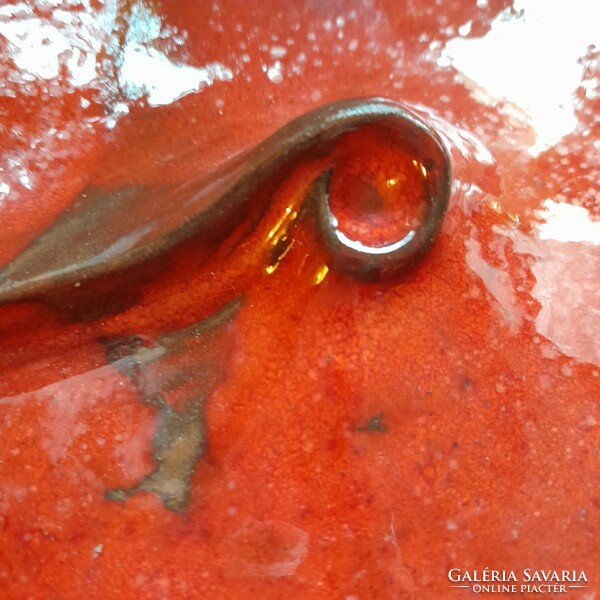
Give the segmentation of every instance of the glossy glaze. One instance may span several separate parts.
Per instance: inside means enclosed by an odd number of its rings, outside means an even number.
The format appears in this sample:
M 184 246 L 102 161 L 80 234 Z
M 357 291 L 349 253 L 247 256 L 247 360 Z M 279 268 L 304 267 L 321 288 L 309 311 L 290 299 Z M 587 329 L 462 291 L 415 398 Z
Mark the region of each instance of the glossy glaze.
M 593 48 L 594 4 L 461 2 L 442 7 L 429 2 L 380 2 L 346 4 L 309 2 L 286 9 L 267 1 L 251 9 L 238 2 L 165 2 L 148 13 L 159 17 L 167 37 L 122 33 L 134 58 L 139 45 L 158 62 L 158 51 L 206 82 L 166 106 L 166 90 L 148 80 L 139 95 L 130 71 L 74 84 L 79 61 L 52 79 L 27 81 L 24 66 L 6 80 L 17 99 L 3 101 L 9 120 L 10 157 L 18 162 L 3 173 L 12 201 L 0 203 L 3 231 L 0 253 L 5 264 L 26 249 L 88 183 L 110 190 L 129 185 L 169 185 L 212 173 L 223 161 L 254 146 L 284 124 L 318 106 L 348 97 L 387 96 L 419 110 L 452 151 L 454 190 L 438 239 L 418 268 L 391 285 L 368 285 L 323 268 L 328 256 L 309 225 L 296 229 L 296 242 L 275 270 L 238 279 L 234 269 L 246 266 L 218 257 L 223 276 L 211 276 L 209 253 L 184 245 L 148 280 L 127 280 L 127 307 L 85 323 L 74 322 L 75 302 L 5 304 L 0 311 L 2 411 L 1 586 L 13 597 L 109 597 L 117 591 L 122 598 L 452 598 L 471 593 L 449 588 L 448 569 L 584 569 L 589 587 L 570 594 L 594 597 L 600 582 L 598 536 L 598 300 L 597 95 L 598 58 Z M 135 334 L 150 342 L 211 316 L 233 293 L 227 282 L 243 283 L 244 303 L 211 348 L 200 341 L 148 365 L 146 383 L 166 382 L 168 373 L 192 373 L 208 351 L 228 371 L 204 406 L 208 444 L 191 477 L 189 505 L 181 514 L 166 509 L 157 493 L 133 495 L 122 503 L 105 500 L 106 490 L 131 489 L 156 467 L 152 449 L 162 408 L 148 404 L 126 375 L 108 364 L 105 337 Z M 309 172 L 291 173 L 280 193 L 303 191 Z M 174 411 L 186 411 L 185 381 L 168 392 Z M 363 221 L 332 197 L 332 205 L 358 232 Z M 98 45 L 110 36 L 105 4 Z M 171 44 L 173 27 L 189 32 L 187 40 Z M 478 71 L 467 59 L 480 58 Z

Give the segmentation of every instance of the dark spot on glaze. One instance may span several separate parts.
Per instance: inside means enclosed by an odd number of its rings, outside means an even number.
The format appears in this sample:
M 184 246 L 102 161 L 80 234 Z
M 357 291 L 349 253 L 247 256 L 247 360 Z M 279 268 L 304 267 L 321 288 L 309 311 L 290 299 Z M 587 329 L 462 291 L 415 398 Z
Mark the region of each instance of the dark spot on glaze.
M 461 391 L 466 392 L 470 391 L 472 388 L 472 381 L 468 376 L 463 374 L 460 378 L 460 383 L 459 383 Z
M 387 426 L 383 423 L 384 416 L 384 412 L 376 414 L 370 418 L 365 422 L 355 428 L 356 431 L 369 432 L 377 432 L 384 433 L 388 431 Z

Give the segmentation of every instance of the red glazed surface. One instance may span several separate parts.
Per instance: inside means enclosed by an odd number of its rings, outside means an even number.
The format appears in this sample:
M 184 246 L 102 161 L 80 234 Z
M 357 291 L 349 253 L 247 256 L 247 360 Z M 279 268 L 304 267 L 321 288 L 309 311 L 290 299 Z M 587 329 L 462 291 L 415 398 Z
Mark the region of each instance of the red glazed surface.
M 1 75 L 7 81 L 0 99 L 2 122 L 0 189 L 0 263 L 12 259 L 43 231 L 87 183 L 109 187 L 177 181 L 213 171 L 224 160 L 251 147 L 291 119 L 326 102 L 357 96 L 384 96 L 416 106 L 443 135 L 452 150 L 455 185 L 442 233 L 423 263 L 397 284 L 367 285 L 323 269 L 326 260 L 309 226 L 300 224 L 294 245 L 271 274 L 254 265 L 242 280 L 244 304 L 214 342 L 209 360 L 195 346 L 175 358 L 174 369 L 193 370 L 194 361 L 207 360 L 220 377 L 206 404 L 207 449 L 194 470 L 189 505 L 181 514 L 167 510 L 154 494 L 136 494 L 121 504 L 104 499 L 106 490 L 134 485 L 153 468 L 151 448 L 157 409 L 143 404 L 134 385 L 108 363 L 98 335 L 143 334 L 150 339 L 208 316 L 231 298 L 230 282 L 246 268 L 243 256 L 210 264 L 205 249 L 188 244 L 169 255 L 127 311 L 82 322 L 62 306 L 34 301 L 0 307 L 0 588 L 5 598 L 361 598 L 470 598 L 474 589 L 450 589 L 449 569 L 516 571 L 518 597 L 533 597 L 531 589 L 522 591 L 523 569 L 585 572 L 586 586 L 567 595 L 591 600 L 600 593 L 599 403 L 600 399 L 600 202 L 598 194 L 598 59 L 590 39 L 582 41 L 573 93 L 572 124 L 555 139 L 539 132 L 556 117 L 547 63 L 556 24 L 526 4 L 524 16 L 501 2 L 462 2 L 443 8 L 425 0 L 400 7 L 397 1 L 330 3 L 200 3 L 178 0 L 148 8 L 122 7 L 131 23 L 160 21 L 165 37 L 135 42 L 162 51 L 172 62 L 202 68 L 213 62 L 212 81 L 160 107 L 156 90 L 116 91 L 110 67 L 96 67 L 96 79 L 78 85 L 69 53 L 61 55 L 57 74 L 49 67 L 28 79 L 10 24 L 46 22 L 72 42 L 77 26 L 98 42 L 98 58 L 119 65 L 103 20 L 110 8 L 51 10 L 50 4 L 0 9 Z M 531 77 L 549 96 L 547 117 L 535 102 L 524 108 L 505 90 L 504 99 L 458 67 L 462 47 L 488 60 L 481 47 L 459 44 L 499 38 L 503 19 L 548 35 L 532 39 Z M 593 18 L 579 4 L 563 18 L 582 27 Z M 301 168 L 277 192 L 292 194 L 306 183 Z M 506 54 L 504 68 L 520 73 L 507 46 L 499 45 L 497 54 Z M 169 396 L 173 407 L 183 406 L 188 390 L 184 385 Z M 557 77 L 570 85 L 565 66 L 557 63 Z M 388 173 L 382 157 L 372 173 Z M 348 214 L 350 232 L 361 215 Z

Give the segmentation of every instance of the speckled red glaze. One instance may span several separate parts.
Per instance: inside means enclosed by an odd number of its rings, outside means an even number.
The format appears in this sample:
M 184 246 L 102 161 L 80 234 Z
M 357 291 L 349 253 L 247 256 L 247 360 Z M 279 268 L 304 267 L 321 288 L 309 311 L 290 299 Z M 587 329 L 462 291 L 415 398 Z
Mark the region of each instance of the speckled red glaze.
M 469 593 L 449 588 L 448 569 L 584 569 L 589 582 L 586 599 L 600 593 L 600 474 L 599 449 L 600 355 L 597 344 L 600 268 L 599 245 L 539 239 L 536 231 L 544 201 L 561 194 L 562 202 L 585 208 L 597 221 L 600 204 L 588 191 L 599 175 L 590 157 L 590 144 L 598 139 L 598 100 L 577 91 L 577 128 L 555 146 L 534 157 L 526 152 L 535 134 L 523 121 L 508 118 L 501 102 L 494 106 L 476 101 L 464 76 L 439 64 L 431 42 L 452 39 L 462 23 L 472 20 L 469 37 L 483 36 L 506 3 L 457 2 L 441 11 L 431 2 L 413 2 L 400 9 L 397 1 L 280 4 L 269 0 L 254 6 L 236 2 L 203 3 L 165 0 L 157 10 L 169 25 L 187 31 L 187 64 L 217 62 L 239 66 L 231 81 L 216 83 L 164 107 L 151 108 L 135 102 L 112 130 L 89 118 L 102 112 L 101 100 L 86 88 L 47 96 L 41 83 L 31 97 L 0 97 L 1 119 L 10 132 L 0 149 L 25 154 L 44 122 L 71 135 L 48 146 L 43 165 L 33 162 L 31 189 L 13 185 L 14 201 L 0 203 L 0 262 L 7 262 L 49 225 L 87 182 L 108 186 L 181 180 L 193 174 L 208 173 L 228 157 L 249 148 L 286 122 L 318 105 L 346 97 L 378 95 L 426 107 L 449 124 L 474 134 L 495 159 L 488 165 L 453 149 L 457 185 L 439 241 L 420 266 L 395 286 L 367 286 L 331 272 L 315 286 L 323 260 L 310 228 L 300 228 L 295 246 L 272 275 L 261 273 L 247 281 L 245 303 L 228 332 L 229 374 L 207 403 L 208 451 L 195 469 L 190 505 L 182 514 L 171 513 L 153 495 L 139 494 L 120 505 L 103 499 L 106 488 L 131 485 L 150 470 L 155 411 L 141 404 L 131 384 L 110 365 L 94 332 L 142 331 L 151 335 L 210 314 L 227 294 L 228 271 L 216 274 L 207 304 L 191 302 L 202 295 L 206 272 L 190 270 L 190 249 L 175 252 L 131 311 L 86 324 L 70 323 L 62 311 L 36 302 L 0 306 L 0 587 L 7 598 L 346 598 L 461 598 Z M 262 47 L 290 39 L 289 53 L 281 59 L 285 75 L 277 84 L 261 68 L 272 60 Z M 306 57 L 300 74 L 294 74 L 289 63 L 302 51 Z M 588 79 L 599 71 L 592 52 L 586 62 Z M 364 425 L 381 413 L 385 432 Z M 545 286 L 547 305 L 540 301 L 536 286 Z

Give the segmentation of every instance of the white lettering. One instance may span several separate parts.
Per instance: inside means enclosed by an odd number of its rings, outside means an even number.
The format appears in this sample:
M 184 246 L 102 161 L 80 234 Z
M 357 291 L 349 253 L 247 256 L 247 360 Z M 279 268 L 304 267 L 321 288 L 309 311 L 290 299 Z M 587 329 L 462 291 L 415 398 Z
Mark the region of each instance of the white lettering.
M 520 593 L 538 593 L 542 594 L 549 593 L 566 593 L 566 585 L 548 584 L 530 585 L 525 584 L 520 586 Z
M 473 587 L 473 591 L 477 593 L 517 593 L 517 585 L 507 585 L 503 584 L 499 585 L 481 585 L 477 584 Z M 476 592 L 475 587 L 479 588 Z
M 453 568 L 455 569 L 451 569 L 448 573 L 448 579 L 453 582 L 456 583 L 461 582 L 460 569 Z

